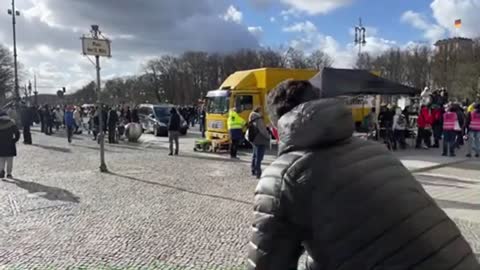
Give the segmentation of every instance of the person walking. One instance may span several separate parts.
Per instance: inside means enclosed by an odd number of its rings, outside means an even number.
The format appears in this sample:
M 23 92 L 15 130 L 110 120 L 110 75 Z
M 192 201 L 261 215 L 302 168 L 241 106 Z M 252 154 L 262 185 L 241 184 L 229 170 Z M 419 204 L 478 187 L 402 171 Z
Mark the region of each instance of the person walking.
M 98 136 L 100 132 L 100 126 L 99 124 L 100 120 L 99 116 L 99 112 L 98 108 L 93 108 L 95 109 L 92 109 L 91 117 L 91 121 L 93 129 L 92 130 L 93 140 L 97 140 L 98 142 Z
M 439 148 L 440 146 L 440 142 L 442 135 L 442 130 L 443 122 L 442 124 L 443 118 L 443 111 L 441 105 L 439 105 L 439 101 L 432 103 L 431 115 L 432 119 L 432 128 L 434 141 L 433 148 Z M 438 97 L 440 97 L 439 95 L 438 93 Z
M 467 157 L 472 157 L 472 149 L 475 153 L 475 157 L 479 158 L 480 152 L 480 104 L 475 104 L 474 110 L 467 114 L 467 122 L 466 127 L 467 125 L 468 142 Z
M 204 137 L 205 139 L 206 125 L 206 112 L 205 107 L 203 104 L 202 106 L 199 113 L 199 119 L 200 131 L 203 139 Z
M 116 109 L 113 107 L 109 110 L 107 123 L 108 127 L 108 140 L 110 144 L 116 143 L 116 130 L 119 119 Z
M 59 130 L 60 126 L 62 126 L 64 122 L 64 114 L 62 110 L 61 111 L 60 106 L 57 106 L 54 112 L 55 122 L 55 126 L 57 133 Z
M 132 114 L 129 106 L 127 106 L 125 112 L 125 116 L 126 122 L 127 124 L 132 122 Z
M 341 99 L 321 99 L 321 90 L 312 86 L 310 82 L 290 80 L 282 83 L 270 92 L 267 98 L 267 107 L 271 121 L 278 128 L 280 136 L 279 157 L 264 171 L 255 191 L 252 231 L 248 247 L 247 270 L 284 270 L 297 269 L 300 257 L 305 253 L 306 261 L 305 269 L 316 270 L 372 270 L 415 269 L 419 270 L 462 269 L 474 270 L 480 268 L 472 249 L 456 225 L 438 205 L 398 158 L 378 143 L 353 137 L 354 125 L 351 112 Z
M 431 147 L 431 132 L 430 132 L 432 125 L 432 118 L 429 109 L 426 105 L 422 105 L 418 116 L 417 121 L 418 132 L 416 140 L 416 148 L 418 149 L 422 148 L 422 142 L 426 145 L 423 146 L 424 149 L 427 149 Z
M 393 120 L 395 113 L 392 108 L 392 105 L 388 104 L 387 106 L 382 106 L 380 112 L 378 116 L 378 124 L 380 128 L 380 133 L 379 131 L 380 138 L 382 138 L 383 139 L 383 143 L 387 146 L 388 149 L 392 149 L 394 140 L 393 131 Z
M 405 132 L 406 134 L 407 125 L 407 121 L 400 108 L 396 108 L 395 115 L 393 119 L 393 135 L 394 139 L 393 144 L 393 150 L 397 150 L 397 145 L 399 144 L 401 150 L 406 149 Z
M 257 177 L 257 179 L 260 179 L 262 172 L 261 166 L 267 146 L 270 142 L 270 134 L 267 129 L 264 121 L 261 107 L 256 107 L 249 116 L 248 128 L 249 136 L 252 140 L 250 141 L 253 146 L 253 153 L 252 158 L 251 169 L 252 175 Z M 249 134 L 252 132 L 254 134 Z
M 74 133 L 76 134 L 80 134 L 80 130 L 82 119 L 81 121 L 81 116 L 80 107 L 76 106 L 74 108 L 74 112 L 75 128 Z
M 45 125 L 45 133 L 46 135 L 50 135 L 53 134 L 53 116 L 49 106 L 46 104 L 44 107 L 44 113 L 43 113 Z
M 73 106 L 67 106 L 67 108 L 64 114 L 64 119 L 65 125 L 67 132 L 67 139 L 70 144 L 72 141 L 73 134 L 76 127 L 74 112 L 74 110 Z
M 44 109 L 40 106 L 37 108 L 37 112 L 41 126 L 41 132 L 44 133 L 46 132 L 46 126 Z
M 168 124 L 168 125 L 169 147 L 170 151 L 169 155 L 172 156 L 173 154 L 178 155 L 179 153 L 179 141 L 180 129 L 181 121 L 180 116 L 175 108 L 171 108 L 170 112 L 170 116 Z M 175 143 L 175 153 L 173 147 L 173 143 Z
M 443 116 L 443 149 L 442 156 L 446 156 L 455 157 L 456 140 L 458 132 L 460 128 L 458 117 L 456 113 L 452 104 L 449 104 L 446 112 Z
M 33 122 L 33 108 L 26 106 L 22 106 L 21 115 L 21 120 L 23 127 L 23 139 L 24 139 L 23 143 L 27 145 L 31 145 L 32 143 L 31 128 L 31 126 Z
M 460 104 L 456 103 L 452 104 L 452 111 L 456 113 L 460 129 L 456 130 L 455 147 L 460 150 L 460 147 L 464 145 L 464 141 L 463 138 L 465 134 L 466 122 L 466 116 L 464 110 L 461 105 L 462 104 Z
M 238 115 L 237 110 L 236 108 L 232 108 L 229 112 L 227 123 L 228 128 L 230 135 L 231 142 L 230 145 L 230 155 L 232 159 L 238 159 L 237 155 L 238 147 L 240 143 L 243 138 L 243 127 L 244 127 L 246 123 L 244 119 Z
M 8 116 L 6 112 L 0 110 L 0 178 L 4 178 L 6 174 L 7 178 L 13 178 L 12 172 L 13 168 L 13 160 L 17 153 L 16 148 L 16 144 L 20 138 L 20 133 L 17 126 L 13 120 Z

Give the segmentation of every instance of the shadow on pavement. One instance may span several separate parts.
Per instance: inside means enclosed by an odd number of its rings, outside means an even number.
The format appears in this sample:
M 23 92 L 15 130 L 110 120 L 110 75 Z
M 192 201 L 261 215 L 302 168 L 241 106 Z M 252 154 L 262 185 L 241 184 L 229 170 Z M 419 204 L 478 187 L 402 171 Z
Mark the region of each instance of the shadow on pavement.
M 422 181 L 432 182 L 433 181 L 437 182 L 437 181 L 441 182 L 458 183 L 470 185 L 479 185 L 480 183 L 480 181 L 473 181 L 457 179 L 446 177 L 445 177 L 438 175 L 432 176 L 434 175 L 422 174 L 417 174 L 423 178 L 428 177 L 426 178 L 430 178 L 433 180 L 423 180 L 422 178 Z
M 198 192 L 190 190 L 180 187 L 167 184 L 165 184 L 157 182 L 145 180 L 130 176 L 120 174 L 112 172 L 108 172 L 110 175 L 130 180 L 144 183 L 163 187 L 177 190 L 183 192 L 201 196 L 206 197 L 220 199 L 243 204 L 250 205 L 252 204 L 252 202 L 246 201 L 241 200 L 223 196 Z
M 469 188 L 465 187 L 457 185 L 450 184 L 436 183 L 430 182 L 432 181 L 419 180 L 419 182 L 423 185 L 429 186 L 446 187 L 462 189 L 467 189 Z
M 452 167 L 460 169 L 473 170 L 480 170 L 480 159 L 476 158 L 478 159 L 467 159 L 466 162 L 455 164 L 448 167 Z
M 66 153 L 70 153 L 71 151 L 71 149 L 67 148 L 54 146 L 44 145 L 36 144 L 32 144 L 32 146 L 38 147 L 43 149 L 55 151 Z
M 222 162 L 245 163 L 249 163 L 249 162 L 244 160 L 238 159 L 231 159 L 227 157 L 217 157 L 204 155 L 198 154 L 180 153 L 179 157 L 193 158 L 198 159 L 208 160 Z
M 467 203 L 463 202 L 454 201 L 448 200 L 436 200 L 438 204 L 441 208 L 450 208 L 457 209 L 476 210 L 480 210 L 480 204 Z
M 5 180 L 5 182 L 14 184 L 21 188 L 26 190 L 30 193 L 44 193 L 39 196 L 52 201 L 62 201 L 78 203 L 80 202 L 79 198 L 72 193 L 70 191 L 55 187 L 46 186 L 38 183 L 27 181 L 22 180 L 17 178 L 12 179 L 14 180 Z
M 99 145 L 95 146 L 91 146 L 87 145 L 77 144 L 73 143 L 73 146 L 78 147 L 94 150 L 99 151 L 100 147 Z M 119 151 L 115 151 L 111 149 L 108 149 L 107 147 L 104 148 L 105 152 L 119 153 Z M 106 146 L 106 144 L 104 145 Z
M 118 148 L 123 148 L 133 150 L 139 150 L 148 149 L 144 147 L 139 143 L 125 142 L 124 143 L 110 144 L 106 143 L 105 145 L 108 145 L 109 147 Z

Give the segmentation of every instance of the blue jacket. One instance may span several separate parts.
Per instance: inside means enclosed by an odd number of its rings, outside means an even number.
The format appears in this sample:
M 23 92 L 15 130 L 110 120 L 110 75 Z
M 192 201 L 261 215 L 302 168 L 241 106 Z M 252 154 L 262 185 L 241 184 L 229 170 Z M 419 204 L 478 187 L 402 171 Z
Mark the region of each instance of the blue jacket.
M 71 127 L 75 126 L 74 113 L 71 111 L 66 111 L 64 115 L 65 123 L 65 124 L 67 127 Z

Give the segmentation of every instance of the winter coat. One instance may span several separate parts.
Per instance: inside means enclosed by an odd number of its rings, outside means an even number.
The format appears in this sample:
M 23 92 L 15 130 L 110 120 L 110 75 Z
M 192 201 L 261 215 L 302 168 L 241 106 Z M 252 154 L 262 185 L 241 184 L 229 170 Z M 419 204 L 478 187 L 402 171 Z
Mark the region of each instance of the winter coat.
M 64 114 L 65 126 L 69 128 L 73 128 L 75 125 L 74 112 L 72 111 L 66 111 Z
M 171 131 L 179 131 L 180 129 L 181 122 L 180 115 L 175 111 L 173 111 L 170 116 L 169 122 L 168 125 L 168 130 Z
M 29 107 L 23 107 L 21 111 L 21 122 L 24 127 L 27 126 L 31 126 L 33 122 L 34 118 L 33 109 Z
M 81 126 L 81 114 L 79 110 L 77 108 L 74 112 L 74 118 L 76 126 Z
M 340 101 L 333 99 L 324 99 L 301 104 L 280 118 L 277 126 L 280 134 L 279 157 L 265 170 L 255 191 L 253 233 L 249 244 L 248 261 L 249 269 L 288 270 L 297 268 L 298 259 L 305 248 L 309 270 L 371 270 L 416 269 L 421 270 L 480 269 L 471 249 L 455 224 L 435 202 L 396 157 L 380 144 L 353 137 L 353 122 L 351 113 Z
M 110 110 L 108 116 L 107 125 L 112 128 L 116 126 L 119 121 L 119 118 L 117 113 L 116 110 Z
M 54 113 L 55 117 L 55 121 L 58 123 L 62 123 L 64 118 L 64 113 L 60 110 L 55 110 Z
M 139 121 L 138 110 L 136 109 L 134 109 L 131 114 L 131 121 L 135 123 L 139 123 Z
M 379 126 L 382 128 L 392 128 L 393 122 L 393 118 L 395 113 L 394 111 L 390 109 L 386 109 L 386 110 L 379 113 L 378 120 Z
M 393 119 L 393 127 L 392 125 L 393 130 L 406 130 L 407 128 L 407 122 L 405 117 L 400 109 L 397 109 L 397 110 Z
M 5 115 L 6 116 L 0 116 L 0 157 L 11 157 L 16 156 L 17 152 L 16 151 L 16 143 L 20 138 L 20 133 L 15 123 L 9 116 Z
M 432 124 L 440 125 L 441 124 L 443 120 L 443 116 L 442 109 L 440 108 L 432 108 L 431 110 Z
M 426 107 L 422 107 L 420 111 L 420 113 L 417 120 L 417 124 L 418 128 L 425 128 L 429 126 L 431 127 L 433 123 L 431 115 L 428 108 Z
M 270 134 L 267 129 L 262 116 L 259 113 L 253 112 L 249 115 L 249 123 L 250 123 L 254 126 L 256 131 L 256 135 L 253 141 L 254 146 L 255 145 L 269 145 L 270 141 Z

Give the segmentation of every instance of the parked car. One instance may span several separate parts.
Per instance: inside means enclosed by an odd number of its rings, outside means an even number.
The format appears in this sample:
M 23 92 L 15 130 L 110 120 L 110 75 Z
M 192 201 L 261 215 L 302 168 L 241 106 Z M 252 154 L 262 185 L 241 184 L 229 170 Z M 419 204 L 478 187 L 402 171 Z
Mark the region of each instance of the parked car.
M 138 109 L 138 114 L 141 126 L 144 132 L 150 132 L 157 136 L 168 136 L 168 124 L 170 116 L 171 115 L 170 111 L 173 107 L 179 113 L 181 120 L 181 126 L 180 133 L 183 135 L 187 135 L 188 125 L 184 118 L 180 114 L 173 104 L 160 104 L 156 105 L 152 104 L 141 104 Z

